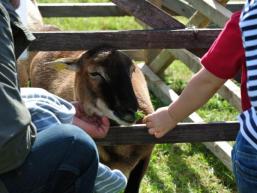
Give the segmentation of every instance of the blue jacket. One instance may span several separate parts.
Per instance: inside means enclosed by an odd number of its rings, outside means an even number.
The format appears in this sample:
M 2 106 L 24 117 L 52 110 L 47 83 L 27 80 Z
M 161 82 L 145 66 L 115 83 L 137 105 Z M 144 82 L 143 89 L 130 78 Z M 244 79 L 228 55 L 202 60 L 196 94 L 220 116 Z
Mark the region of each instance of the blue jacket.
M 52 126 L 56 124 L 68 124 L 72 123 L 73 118 L 75 114 L 75 109 L 73 105 L 67 101 L 43 89 L 39 88 L 21 88 L 21 94 L 22 98 L 30 112 L 32 119 L 32 121 L 37 129 L 38 133 L 45 129 L 52 129 L 48 126 Z M 95 193 L 118 193 L 125 189 L 127 181 L 126 177 L 125 177 L 121 171 L 117 170 L 112 170 L 104 164 L 99 163 L 97 175 L 95 183 Z
M 35 138 L 35 131 L 32 125 L 29 112 L 22 102 L 18 86 L 16 66 L 16 60 L 23 51 L 35 37 L 23 26 L 9 1 L 10 0 L 0 0 L 0 67 L 0 119 L 0 174 L 10 171 L 18 167 L 22 164 L 29 153 L 32 144 Z M 5 193 L 6 190 L 2 182 L 0 182 L 0 192 Z

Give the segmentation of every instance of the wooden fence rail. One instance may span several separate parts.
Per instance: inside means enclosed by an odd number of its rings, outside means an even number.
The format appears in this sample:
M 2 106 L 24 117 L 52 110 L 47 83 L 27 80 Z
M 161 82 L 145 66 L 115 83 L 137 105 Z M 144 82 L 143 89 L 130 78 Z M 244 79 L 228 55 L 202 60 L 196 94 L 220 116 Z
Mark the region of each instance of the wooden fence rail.
M 117 7 L 115 4 L 111 3 L 43 3 L 38 5 L 43 17 L 103 17 L 112 16 L 110 17 L 119 16 L 126 16 L 130 14 L 128 14 Z M 191 14 L 192 15 L 195 11 L 195 9 L 188 5 L 186 6 L 174 7 L 174 6 L 179 6 L 179 4 L 169 0 L 165 0 L 163 3 L 163 6 L 168 8 L 171 7 L 174 9 L 179 11 L 176 12 L 185 12 L 185 8 L 187 12 L 186 16 Z M 231 3 L 227 3 L 229 4 L 226 6 L 229 10 L 233 12 L 239 10 L 243 7 L 243 3 L 241 2 L 235 2 Z M 174 12 L 173 15 L 177 15 L 179 14 Z M 180 9 L 182 10 L 180 11 L 178 10 Z
M 97 144 L 106 145 L 136 144 L 138 145 L 143 144 L 152 144 L 171 143 L 200 142 L 223 141 L 231 141 L 235 140 L 235 138 L 238 132 L 239 126 L 238 122 L 226 122 L 222 123 L 184 123 L 178 124 L 175 128 L 162 138 L 156 138 L 148 134 L 147 128 L 143 125 L 123 126 L 112 127 L 105 138 L 96 140 Z
M 101 45 L 111 45 L 115 48 L 120 49 L 136 49 L 173 48 L 180 49 L 178 48 L 193 49 L 200 49 L 209 48 L 211 44 L 220 32 L 220 29 L 181 29 L 179 30 L 140 30 L 118 31 L 109 31 L 75 32 L 42 32 L 34 33 L 37 39 L 34 42 L 30 47 L 30 50 L 52 51 L 63 50 L 83 50 L 92 48 Z
M 118 16 L 124 16 L 128 15 L 127 13 L 118 8 L 115 4 L 111 3 L 47 3 L 43 4 L 39 4 L 39 9 L 43 17 L 102 17 L 113 16 L 111 17 Z

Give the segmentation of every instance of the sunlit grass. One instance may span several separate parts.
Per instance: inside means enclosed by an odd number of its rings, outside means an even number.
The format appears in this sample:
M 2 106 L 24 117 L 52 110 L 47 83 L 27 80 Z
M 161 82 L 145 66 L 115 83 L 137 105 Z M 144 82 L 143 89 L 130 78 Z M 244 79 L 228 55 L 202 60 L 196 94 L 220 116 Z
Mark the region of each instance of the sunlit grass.
M 58 26 L 61 30 L 68 31 L 75 31 L 73 30 L 80 31 L 87 31 L 108 30 L 131 30 L 142 29 L 142 26 L 135 22 L 135 20 L 133 17 L 125 16 L 123 17 L 108 17 L 104 18 L 104 19 L 100 17 L 80 18 L 48 18 L 44 19 L 45 23 L 54 25 Z
M 157 145 L 153 154 L 146 178 L 145 177 L 141 188 L 143 192 L 174 193 L 172 192 L 181 193 L 202 193 L 200 192 L 209 193 L 226 193 L 235 192 L 235 187 L 233 175 L 223 166 L 221 162 L 208 151 L 203 145 L 198 143 L 192 144 L 186 144 L 185 143 L 172 145 L 168 144 L 161 145 Z

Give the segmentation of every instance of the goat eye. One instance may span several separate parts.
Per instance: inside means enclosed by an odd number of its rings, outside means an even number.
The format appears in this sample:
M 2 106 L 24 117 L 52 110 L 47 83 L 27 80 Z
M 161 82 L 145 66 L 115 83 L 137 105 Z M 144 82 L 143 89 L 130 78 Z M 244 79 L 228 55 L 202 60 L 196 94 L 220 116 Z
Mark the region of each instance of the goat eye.
M 97 72 L 92 72 L 88 74 L 90 74 L 90 76 L 99 76 L 101 75 Z
M 101 78 L 101 74 L 97 72 L 92 72 L 88 74 L 91 76 L 89 77 L 94 78 Z

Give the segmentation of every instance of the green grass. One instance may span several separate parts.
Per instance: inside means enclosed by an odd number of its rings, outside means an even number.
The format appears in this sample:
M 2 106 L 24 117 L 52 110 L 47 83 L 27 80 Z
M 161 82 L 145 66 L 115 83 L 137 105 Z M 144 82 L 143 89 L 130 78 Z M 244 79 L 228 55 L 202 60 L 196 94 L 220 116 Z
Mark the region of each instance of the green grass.
M 213 156 L 206 149 L 202 144 L 195 143 L 197 144 L 176 144 L 172 145 L 168 144 L 161 145 L 157 145 L 153 154 L 147 175 L 145 177 L 142 186 L 142 192 L 146 192 L 171 193 L 175 192 L 180 193 L 198 193 L 202 192 L 207 193 L 228 193 L 236 191 L 233 177 L 229 171 Z
M 75 31 L 73 30 L 80 31 L 86 31 L 107 30 L 129 30 L 142 29 L 142 28 L 139 24 L 135 22 L 135 19 L 131 17 L 126 16 L 124 17 L 107 17 L 103 19 L 98 17 L 84 18 L 48 18 L 44 19 L 45 24 L 46 23 L 51 24 L 58 26 L 61 30 L 68 31 Z
M 235 181 L 231 172 L 214 156 L 200 143 L 194 143 L 192 144 L 186 143 L 180 144 L 170 144 L 156 145 L 153 153 L 147 173 L 144 178 L 141 187 L 141 193 L 234 193 L 236 188 Z M 133 17 L 121 17 L 117 18 L 111 17 L 106 18 L 60 18 L 44 19 L 46 23 L 58 25 L 63 30 L 117 30 L 142 29 L 142 27 L 137 23 Z M 222 121 L 235 120 L 237 113 L 237 111 L 227 102 L 217 95 L 215 95 L 210 101 L 199 110 L 196 112 L 206 121 Z M 184 64 L 176 60 L 165 72 L 164 81 L 179 94 L 185 86 L 192 75 L 192 74 Z M 47 0 L 40 0 L 41 3 L 52 2 L 109 2 L 111 1 L 97 0 L 65 0 L 57 0 L 53 1 Z M 152 95 L 152 101 L 156 108 L 164 105 Z

